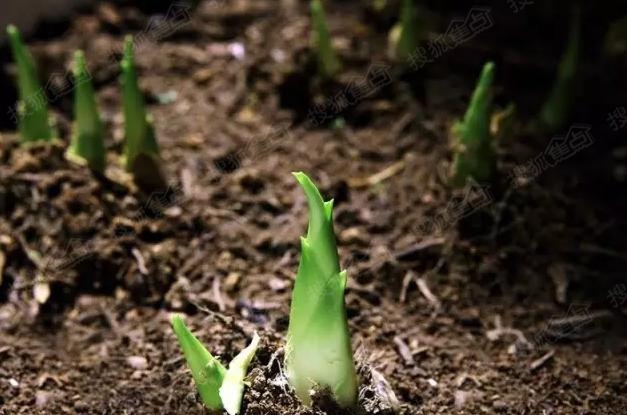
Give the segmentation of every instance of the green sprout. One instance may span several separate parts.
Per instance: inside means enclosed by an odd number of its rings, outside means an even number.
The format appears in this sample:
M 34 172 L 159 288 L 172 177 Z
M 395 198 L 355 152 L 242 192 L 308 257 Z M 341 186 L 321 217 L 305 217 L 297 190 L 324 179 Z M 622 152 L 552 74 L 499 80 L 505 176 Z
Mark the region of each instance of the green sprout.
M 494 65 L 491 61 L 484 65 L 477 85 L 474 91 L 468 108 L 462 121 L 455 124 L 453 128 L 453 133 L 455 137 L 452 184 L 456 186 L 464 185 L 469 177 L 479 181 L 489 179 L 494 170 L 496 161 L 492 138 L 490 132 L 490 126 L 492 106 L 492 93 L 491 88 L 494 76 Z
M 407 60 L 413 52 L 418 46 L 418 34 L 415 26 L 416 22 L 415 15 L 414 0 L 403 0 L 399 21 L 392 29 L 390 33 L 391 53 L 394 58 L 398 60 Z
M 80 164 L 85 164 L 95 171 L 104 172 L 106 155 L 104 145 L 102 124 L 97 106 L 95 91 L 91 82 L 91 76 L 87 68 L 85 57 L 83 51 L 76 51 L 74 57 L 75 97 L 74 105 L 75 121 L 70 146 L 67 152 L 68 158 Z
M 604 52 L 610 56 L 623 54 L 627 49 L 627 15 L 612 22 L 607 30 L 604 41 Z
M 213 411 L 226 410 L 229 415 L 235 415 L 240 412 L 246 375 L 249 365 L 254 357 L 260 340 L 256 332 L 250 344 L 237 355 L 230 363 L 227 369 L 215 358 L 189 330 L 180 316 L 174 315 L 171 322 L 174 330 L 202 400 L 206 407 Z
M 317 55 L 319 72 L 323 78 L 333 78 L 341 69 L 341 64 L 335 53 L 332 44 L 331 38 L 326 21 L 324 10 L 320 0 L 312 0 L 310 5 L 312 18 L 313 30 L 313 42 Z
M 48 107 L 44 91 L 39 82 L 34 62 L 30 54 L 24 44 L 19 31 L 14 25 L 8 25 L 7 31 L 13 56 L 17 67 L 17 82 L 19 95 L 19 99 L 17 107 L 18 127 L 20 136 L 22 142 L 29 142 L 41 140 L 49 141 L 57 137 L 57 133 L 53 125 L 53 121 L 48 112 Z
M 575 8 L 571 20 L 569 37 L 567 47 L 561 58 L 559 65 L 555 82 L 550 94 L 543 106 L 540 113 L 540 120 L 552 131 L 556 130 L 563 126 L 568 119 L 573 108 L 576 86 L 577 69 L 580 51 L 580 13 L 578 8 Z
M 244 388 L 245 384 L 244 380 L 246 376 L 249 365 L 254 357 L 260 341 L 259 336 L 255 333 L 250 344 L 245 348 L 230 362 L 222 384 L 219 390 L 219 394 L 225 409 L 229 415 L 237 415 L 240 411 Z
M 310 391 L 316 387 L 327 388 L 342 407 L 349 407 L 355 404 L 357 396 L 357 377 L 353 360 L 344 300 L 344 295 L 347 279 L 347 271 L 340 271 L 340 267 L 332 221 L 333 200 L 324 202 L 320 193 L 311 180 L 303 172 L 293 173 L 306 194 L 310 211 L 309 224 L 306 238 L 301 238 L 301 258 L 293 291 L 287 339 L 286 360 L 287 377 L 300 400 L 307 405 L 311 404 Z
M 132 172 L 138 182 L 150 187 L 162 187 L 164 182 L 159 166 L 159 149 L 156 141 L 152 119 L 146 112 L 144 99 L 139 87 L 137 71 L 134 60 L 133 41 L 132 36 L 126 36 L 124 44 L 124 55 L 121 63 L 122 73 L 122 90 L 125 131 L 124 163 L 127 171 Z

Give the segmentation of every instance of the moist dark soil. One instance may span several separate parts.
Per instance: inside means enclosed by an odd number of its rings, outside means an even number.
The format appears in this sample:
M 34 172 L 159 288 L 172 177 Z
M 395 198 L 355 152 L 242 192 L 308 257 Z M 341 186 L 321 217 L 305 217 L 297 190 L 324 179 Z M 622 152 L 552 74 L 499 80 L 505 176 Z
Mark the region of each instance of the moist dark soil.
M 347 312 L 361 383 L 358 414 L 627 414 L 627 335 L 625 294 L 626 236 L 625 128 L 615 130 L 607 115 L 625 104 L 625 56 L 604 56 L 600 47 L 608 22 L 626 10 L 586 4 L 581 77 L 571 124 L 586 125 L 595 143 L 534 177 L 511 182 L 510 173 L 544 151 L 553 136 L 568 134 L 569 125 L 556 132 L 543 131 L 533 120 L 551 84 L 568 25 L 568 3 L 534 4 L 517 13 L 504 1 L 490 5 L 494 26 L 415 71 L 388 59 L 385 48 L 394 13 L 373 11 L 369 2 L 348 1 L 327 4 L 328 21 L 345 69 L 335 82 L 318 81 L 309 44 L 308 6 L 303 1 L 202 1 L 189 22 L 136 50 L 141 82 L 154 121 L 169 187 L 151 192 L 140 189 L 119 166 L 123 130 L 117 62 L 124 33 L 141 33 L 161 11 L 104 2 L 65 21 L 42 27 L 28 43 L 43 75 L 66 70 L 77 47 L 85 50 L 97 90 L 106 129 L 109 167 L 100 177 L 64 159 L 73 106 L 70 93 L 51 104 L 62 134 L 59 142 L 19 146 L 14 124 L 3 118 L 0 159 L 0 414 L 205 414 L 168 322 L 171 313 L 179 312 L 215 355 L 227 362 L 259 331 L 263 343 L 251 367 L 242 414 L 344 414 L 319 390 L 312 408 L 301 407 L 285 381 L 282 365 L 290 293 L 299 258 L 299 236 L 306 232 L 307 205 L 290 171 L 310 173 L 326 197 L 335 199 L 335 226 L 342 264 L 348 269 Z M 496 60 L 496 106 L 517 102 L 517 121 L 499 133 L 499 172 L 493 181 L 453 190 L 447 185 L 450 125 L 462 115 L 483 61 Z M 391 81 L 323 122 L 312 122 L 309 111 L 374 70 Z M 472 5 L 427 2 L 424 11 L 430 22 L 423 44 L 443 33 L 451 20 L 466 16 Z M 451 211 L 480 196 L 488 199 L 458 220 L 450 220 Z M 2 79 L 7 106 L 16 98 L 8 77 Z

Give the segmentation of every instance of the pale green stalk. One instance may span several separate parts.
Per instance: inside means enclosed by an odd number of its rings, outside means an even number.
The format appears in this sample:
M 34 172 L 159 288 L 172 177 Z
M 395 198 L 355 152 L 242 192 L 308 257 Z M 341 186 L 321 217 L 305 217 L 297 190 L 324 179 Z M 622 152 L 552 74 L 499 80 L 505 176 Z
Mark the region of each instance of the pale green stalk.
M 493 174 L 496 161 L 493 140 L 490 133 L 490 124 L 492 109 L 492 86 L 494 75 L 494 66 L 493 62 L 488 62 L 484 66 L 478 82 L 463 120 L 453 127 L 454 143 L 454 154 L 452 178 L 452 185 L 459 186 L 466 184 L 467 177 L 479 181 L 488 180 Z
M 311 404 L 310 390 L 320 387 L 328 389 L 342 407 L 351 407 L 357 402 L 357 378 L 353 360 L 344 300 L 344 295 L 347 279 L 346 271 L 340 270 L 332 219 L 333 200 L 324 202 L 318 190 L 309 178 L 303 173 L 293 173 L 305 192 L 310 210 L 309 226 L 306 238 L 301 238 L 301 259 L 293 290 L 286 350 L 286 366 L 288 379 L 300 400 L 307 405 Z
M 18 128 L 22 142 L 29 142 L 42 140 L 47 141 L 57 138 L 57 133 L 53 125 L 52 119 L 49 115 L 47 100 L 38 78 L 34 62 L 24 43 L 16 26 L 10 25 L 6 28 L 14 60 L 17 67 L 17 82 L 19 97 L 17 109 Z
M 341 64 L 334 51 L 330 34 L 328 28 L 324 11 L 322 4 L 320 0 L 311 0 L 310 6 L 312 19 L 313 31 L 313 44 L 316 51 L 318 62 L 318 67 L 320 74 L 323 78 L 332 78 L 340 72 L 341 68 Z
M 396 57 L 400 60 L 406 60 L 418 46 L 417 37 L 417 33 L 415 26 L 416 21 L 415 16 L 414 0 L 403 0 L 400 18 L 400 32 L 398 42 L 396 49 Z
M 572 15 L 567 48 L 561 58 L 559 65 L 555 82 L 550 94 L 547 100 L 544 104 L 540 113 L 540 120 L 553 131 L 557 130 L 565 124 L 570 116 L 573 108 L 577 84 L 577 72 L 580 50 L 580 12 L 576 7 Z
M 103 172 L 105 168 L 105 151 L 102 124 L 97 106 L 96 95 L 91 80 L 91 76 L 87 68 L 85 57 L 83 51 L 77 51 L 74 56 L 75 60 L 74 66 L 75 92 L 74 110 L 75 118 L 70 146 L 68 150 L 69 158 L 80 163 L 85 163 L 94 171 Z
M 133 40 L 131 36 L 126 36 L 124 44 L 124 55 L 121 63 L 122 71 L 122 89 L 123 107 L 125 126 L 125 161 L 127 170 L 132 171 L 133 165 L 138 155 L 142 154 L 146 154 L 150 156 L 157 157 L 159 152 L 154 133 L 152 122 L 146 111 L 144 99 L 139 87 L 137 71 L 134 60 L 133 44 Z

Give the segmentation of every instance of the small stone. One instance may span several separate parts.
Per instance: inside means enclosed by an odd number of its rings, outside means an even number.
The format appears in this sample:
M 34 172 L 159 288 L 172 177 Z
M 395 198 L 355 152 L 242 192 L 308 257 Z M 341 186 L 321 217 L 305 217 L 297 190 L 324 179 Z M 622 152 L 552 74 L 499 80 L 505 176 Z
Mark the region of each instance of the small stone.
M 164 211 L 164 215 L 167 217 L 172 218 L 180 217 L 183 212 L 182 208 L 179 206 L 171 206 Z
M 497 410 L 501 410 L 509 408 L 508 407 L 507 403 L 501 400 L 495 400 L 493 403 L 493 408 Z
M 39 282 L 34 285 L 33 290 L 33 296 L 39 304 L 45 304 L 50 297 L 51 291 L 49 284 L 45 282 Z
M 234 272 L 230 272 L 227 276 L 224 282 L 224 287 L 226 291 L 232 291 L 237 285 L 240 279 L 241 275 L 240 273 Z
M 8 381 L 9 385 L 15 388 L 18 388 L 19 386 L 19 382 L 13 378 L 10 378 Z
M 35 399 L 36 398 L 35 402 L 36 406 L 41 407 L 47 406 L 49 402 L 53 395 L 49 392 L 41 390 L 36 391 Z
M 268 284 L 271 289 L 276 292 L 285 290 L 289 285 L 289 283 L 287 280 L 283 280 L 276 277 L 271 277 L 273 278 L 269 279 Z
M 355 227 L 351 227 L 351 228 L 346 229 L 340 233 L 340 240 L 347 243 L 359 241 L 362 234 L 359 228 Z
M 235 42 L 228 45 L 228 49 L 230 53 L 234 58 L 238 60 L 242 60 L 244 59 L 246 55 L 245 48 L 243 44 L 239 42 Z
M 461 390 L 457 390 L 454 395 L 455 407 L 459 410 L 463 408 L 466 404 L 466 403 L 472 396 L 473 395 L 469 392 Z
M 191 78 L 197 83 L 205 83 L 211 79 L 215 73 L 213 69 L 207 68 L 202 68 L 194 73 Z
M 74 402 L 74 409 L 77 411 L 83 412 L 88 410 L 89 409 L 89 405 L 85 402 L 81 400 L 78 400 Z
M 145 357 L 141 356 L 129 356 L 127 359 L 127 363 L 133 368 L 137 370 L 143 370 L 147 368 L 148 364 L 147 360 Z

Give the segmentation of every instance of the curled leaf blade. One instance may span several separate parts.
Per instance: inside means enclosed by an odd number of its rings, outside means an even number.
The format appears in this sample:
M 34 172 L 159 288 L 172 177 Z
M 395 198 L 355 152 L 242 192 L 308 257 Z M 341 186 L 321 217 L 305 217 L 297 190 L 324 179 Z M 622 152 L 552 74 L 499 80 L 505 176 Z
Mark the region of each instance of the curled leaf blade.
M 244 349 L 230 362 L 223 381 L 222 385 L 219 390 L 219 394 L 225 409 L 229 415 L 236 415 L 240 412 L 245 384 L 245 380 L 249 366 L 256 353 L 260 340 L 258 334 L 254 333 L 251 343 Z
M 187 327 L 180 316 L 174 315 L 171 321 L 172 326 L 195 382 L 199 393 L 205 405 L 212 410 L 221 410 L 223 407 L 219 392 L 226 374 L 226 370 L 222 364 L 216 359 L 211 354 L 191 332 Z

